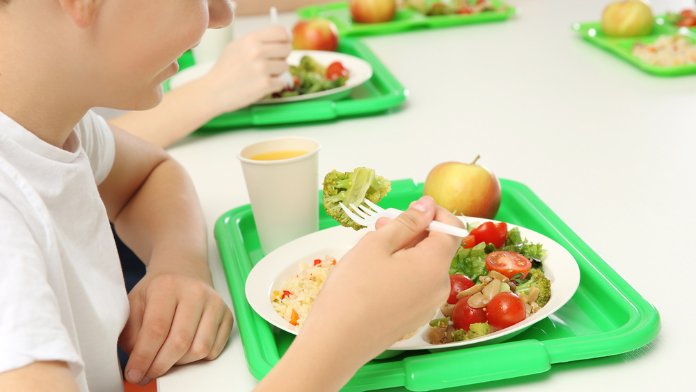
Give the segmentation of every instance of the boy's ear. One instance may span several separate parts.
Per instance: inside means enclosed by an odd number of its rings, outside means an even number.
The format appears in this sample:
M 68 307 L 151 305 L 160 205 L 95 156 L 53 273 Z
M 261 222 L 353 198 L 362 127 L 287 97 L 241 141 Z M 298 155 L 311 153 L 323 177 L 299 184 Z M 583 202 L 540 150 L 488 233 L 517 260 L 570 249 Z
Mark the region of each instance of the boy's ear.
M 95 19 L 102 2 L 102 0 L 58 0 L 62 7 L 78 27 L 83 28 L 89 27 Z

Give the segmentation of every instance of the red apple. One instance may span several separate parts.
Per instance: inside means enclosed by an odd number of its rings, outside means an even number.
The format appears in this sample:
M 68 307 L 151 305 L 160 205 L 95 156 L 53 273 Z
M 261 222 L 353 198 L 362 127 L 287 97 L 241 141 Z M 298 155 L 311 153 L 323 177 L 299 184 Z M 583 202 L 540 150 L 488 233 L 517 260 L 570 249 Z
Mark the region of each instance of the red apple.
M 491 171 L 484 167 L 476 164 L 479 157 L 470 164 L 451 162 L 441 163 L 433 168 L 425 181 L 423 195 L 432 197 L 437 204 L 455 214 L 490 219 L 494 218 L 499 208 L 501 200 L 501 185 L 497 178 Z
M 350 10 L 353 20 L 358 23 L 379 23 L 391 21 L 394 17 L 396 10 L 396 0 L 350 0 L 349 3 Z
M 298 22 L 293 28 L 293 40 L 292 44 L 294 50 L 314 50 L 335 51 L 338 46 L 338 32 L 334 23 L 325 19 L 312 19 Z

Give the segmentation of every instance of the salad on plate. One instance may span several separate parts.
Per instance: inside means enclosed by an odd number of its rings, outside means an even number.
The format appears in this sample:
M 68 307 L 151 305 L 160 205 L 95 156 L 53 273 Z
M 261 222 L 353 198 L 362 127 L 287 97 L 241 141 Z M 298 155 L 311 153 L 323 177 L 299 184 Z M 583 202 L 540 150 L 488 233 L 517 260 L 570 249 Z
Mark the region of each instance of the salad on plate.
M 271 94 L 270 98 L 283 98 L 315 93 L 333 89 L 344 86 L 351 75 L 349 71 L 340 61 L 334 61 L 326 67 L 321 64 L 311 56 L 306 55 L 301 58 L 299 65 L 291 66 L 289 71 L 292 76 L 293 82 L 293 86 L 288 86 L 281 91 Z

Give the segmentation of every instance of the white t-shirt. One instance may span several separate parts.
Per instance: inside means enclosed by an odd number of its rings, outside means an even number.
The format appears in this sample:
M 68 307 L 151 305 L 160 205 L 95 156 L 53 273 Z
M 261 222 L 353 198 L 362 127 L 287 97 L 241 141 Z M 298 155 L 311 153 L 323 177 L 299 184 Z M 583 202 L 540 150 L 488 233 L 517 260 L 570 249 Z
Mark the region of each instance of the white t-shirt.
M 104 119 L 90 111 L 79 123 L 69 137 L 63 149 L 48 144 L 0 112 L 0 373 L 25 366 L 37 361 L 66 361 L 81 391 L 107 392 L 124 390 L 117 355 L 117 340 L 129 314 L 129 307 L 118 255 L 104 206 L 96 188 L 108 175 L 114 162 L 115 146 L 113 136 Z

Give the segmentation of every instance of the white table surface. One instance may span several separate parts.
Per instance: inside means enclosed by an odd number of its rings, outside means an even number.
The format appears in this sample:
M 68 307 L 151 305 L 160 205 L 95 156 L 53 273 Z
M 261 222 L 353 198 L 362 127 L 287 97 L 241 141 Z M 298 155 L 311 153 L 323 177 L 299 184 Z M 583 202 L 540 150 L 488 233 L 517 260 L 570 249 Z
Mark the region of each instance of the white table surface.
M 684 312 L 685 304 L 693 309 L 693 277 L 696 273 L 692 227 L 696 217 L 696 120 L 696 76 L 669 79 L 651 76 L 578 38 L 569 26 L 574 22 L 598 20 L 607 0 L 509 0 L 522 12 L 510 22 L 364 38 L 365 42 L 409 91 L 407 103 L 391 114 L 319 124 L 308 124 L 272 130 L 244 129 L 203 137 L 190 137 L 170 149 L 171 154 L 189 170 L 201 200 L 209 228 L 210 264 L 217 288 L 232 309 L 231 302 L 212 231 L 216 219 L 226 211 L 249 202 L 236 153 L 245 145 L 269 138 L 292 135 L 311 137 L 321 142 L 320 173 L 362 166 L 372 167 L 387 178 L 424 180 L 432 167 L 446 160 L 469 162 L 480 154 L 480 162 L 499 176 L 526 184 L 555 212 L 661 312 L 662 333 L 648 346 L 622 355 L 575 364 L 554 365 L 556 372 L 453 390 L 538 391 L 631 390 L 693 390 L 695 336 L 692 330 L 694 311 Z M 158 380 L 160 392 L 225 391 L 251 391 L 257 383 L 248 371 L 237 327 L 218 360 L 177 367 Z M 267 17 L 244 17 L 234 21 L 236 37 L 269 25 Z M 691 0 L 653 1 L 656 14 L 693 5 Z M 297 18 L 291 14 L 282 14 L 280 22 L 291 28 Z

